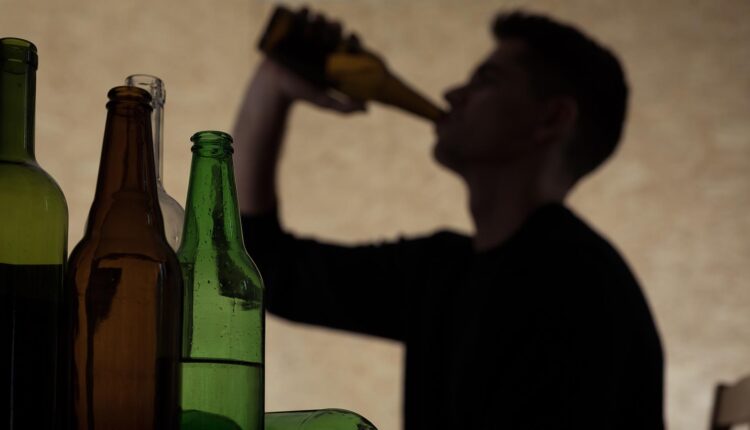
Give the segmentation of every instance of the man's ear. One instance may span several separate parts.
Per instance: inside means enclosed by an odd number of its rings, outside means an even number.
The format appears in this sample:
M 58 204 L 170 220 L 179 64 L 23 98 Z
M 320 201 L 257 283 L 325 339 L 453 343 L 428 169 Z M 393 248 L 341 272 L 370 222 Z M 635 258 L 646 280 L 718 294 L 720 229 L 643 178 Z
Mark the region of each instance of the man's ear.
M 559 96 L 542 101 L 541 112 L 537 126 L 533 136 L 535 142 L 541 145 L 545 145 L 560 141 L 566 141 L 574 134 L 576 125 L 578 118 L 578 103 L 572 96 Z

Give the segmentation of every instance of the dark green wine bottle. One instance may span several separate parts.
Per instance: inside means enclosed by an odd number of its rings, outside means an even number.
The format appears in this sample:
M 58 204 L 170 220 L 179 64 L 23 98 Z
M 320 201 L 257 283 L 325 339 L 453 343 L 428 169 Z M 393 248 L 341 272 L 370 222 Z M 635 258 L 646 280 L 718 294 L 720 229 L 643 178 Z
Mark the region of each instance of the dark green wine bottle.
M 34 147 L 34 126 L 36 73 L 38 60 L 36 47 L 30 42 L 14 38 L 1 38 L 0 44 L 0 427 L 15 430 L 24 429 L 53 428 L 56 414 L 57 348 L 59 306 L 63 282 L 63 269 L 67 252 L 68 211 L 65 199 L 58 185 L 36 162 Z
M 259 272 L 246 251 L 243 241 L 233 173 L 231 137 L 226 133 L 211 131 L 195 133 L 191 139 L 194 144 L 183 234 L 178 256 L 182 269 L 185 288 L 183 343 L 181 409 L 190 413 L 183 414 L 183 428 L 195 428 L 185 424 L 186 417 L 219 416 L 226 425 L 222 427 L 246 430 L 261 430 L 263 426 L 264 398 L 263 368 L 264 348 L 264 319 L 263 286 Z

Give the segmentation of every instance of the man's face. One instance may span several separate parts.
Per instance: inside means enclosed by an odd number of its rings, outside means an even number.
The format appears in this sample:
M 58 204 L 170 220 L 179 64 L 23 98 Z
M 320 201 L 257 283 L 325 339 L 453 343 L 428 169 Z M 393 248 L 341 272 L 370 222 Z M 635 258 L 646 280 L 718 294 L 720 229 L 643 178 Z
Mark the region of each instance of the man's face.
M 519 58 L 525 48 L 522 41 L 512 40 L 500 43 L 490 55 L 475 70 L 469 82 L 446 92 L 445 97 L 451 106 L 447 116 L 437 124 L 437 142 L 434 148 L 435 159 L 445 166 L 460 173 L 479 165 L 494 165 L 499 167 L 510 162 L 533 148 L 533 133 L 539 117 L 540 101 L 531 90 L 530 78 Z

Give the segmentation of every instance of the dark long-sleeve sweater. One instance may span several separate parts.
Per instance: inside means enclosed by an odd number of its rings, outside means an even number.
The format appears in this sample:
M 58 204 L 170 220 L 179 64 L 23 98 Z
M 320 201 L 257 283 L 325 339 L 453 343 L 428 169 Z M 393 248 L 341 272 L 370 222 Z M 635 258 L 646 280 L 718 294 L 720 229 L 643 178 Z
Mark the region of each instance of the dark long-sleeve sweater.
M 405 430 L 552 428 L 575 429 L 663 429 L 663 361 L 661 345 L 650 310 L 638 284 L 620 255 L 601 237 L 564 206 L 553 204 L 537 209 L 511 238 L 488 252 L 473 252 L 470 237 L 445 231 L 425 237 L 367 246 L 339 246 L 295 237 L 281 229 L 276 214 L 242 218 L 245 241 L 267 284 L 266 301 L 269 311 L 291 320 L 403 341 L 406 348 L 404 423 Z

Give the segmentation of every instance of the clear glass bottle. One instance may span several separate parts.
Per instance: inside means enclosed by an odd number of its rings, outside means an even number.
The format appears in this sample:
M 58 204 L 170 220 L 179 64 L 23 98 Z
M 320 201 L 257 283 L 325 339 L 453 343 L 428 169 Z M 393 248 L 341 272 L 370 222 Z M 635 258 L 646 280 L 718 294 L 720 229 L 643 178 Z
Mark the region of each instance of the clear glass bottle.
M 185 287 L 182 369 L 182 386 L 181 409 L 189 413 L 183 415 L 183 424 L 186 417 L 205 417 L 204 413 L 222 417 L 223 423 L 203 428 L 235 428 L 243 430 L 261 430 L 263 426 L 264 398 L 264 315 L 263 286 L 259 271 L 245 249 L 235 188 L 232 158 L 232 138 L 226 133 L 214 131 L 197 132 L 191 139 L 194 144 L 187 201 L 184 234 L 178 257 L 182 270 Z
M 179 248 L 183 228 L 184 214 L 184 209 L 175 199 L 168 194 L 163 185 L 163 167 L 164 107 L 166 100 L 166 90 L 163 81 L 156 76 L 145 74 L 136 74 L 126 77 L 125 85 L 138 87 L 148 91 L 152 98 L 152 127 L 154 151 L 154 158 L 157 176 L 157 188 L 159 203 L 161 208 L 167 240 L 170 245 L 176 252 Z
M 325 88 L 332 88 L 358 100 L 373 100 L 399 108 L 430 121 L 436 121 L 444 114 L 441 109 L 391 72 L 382 58 L 374 52 L 363 47 L 358 38 L 352 34 L 345 37 L 339 28 L 311 19 L 307 9 L 302 9 L 296 12 L 282 6 L 277 6 L 273 13 L 259 42 L 259 49 L 269 57 L 287 67 L 312 83 Z
M 57 349 L 60 303 L 63 287 L 63 269 L 67 254 L 68 210 L 65 198 L 57 183 L 38 164 L 35 158 L 34 142 L 37 49 L 30 41 L 14 38 L 1 38 L 0 43 L 0 421 L 2 428 L 14 430 L 44 428 L 53 428 L 57 405 L 56 393 L 58 356 Z

